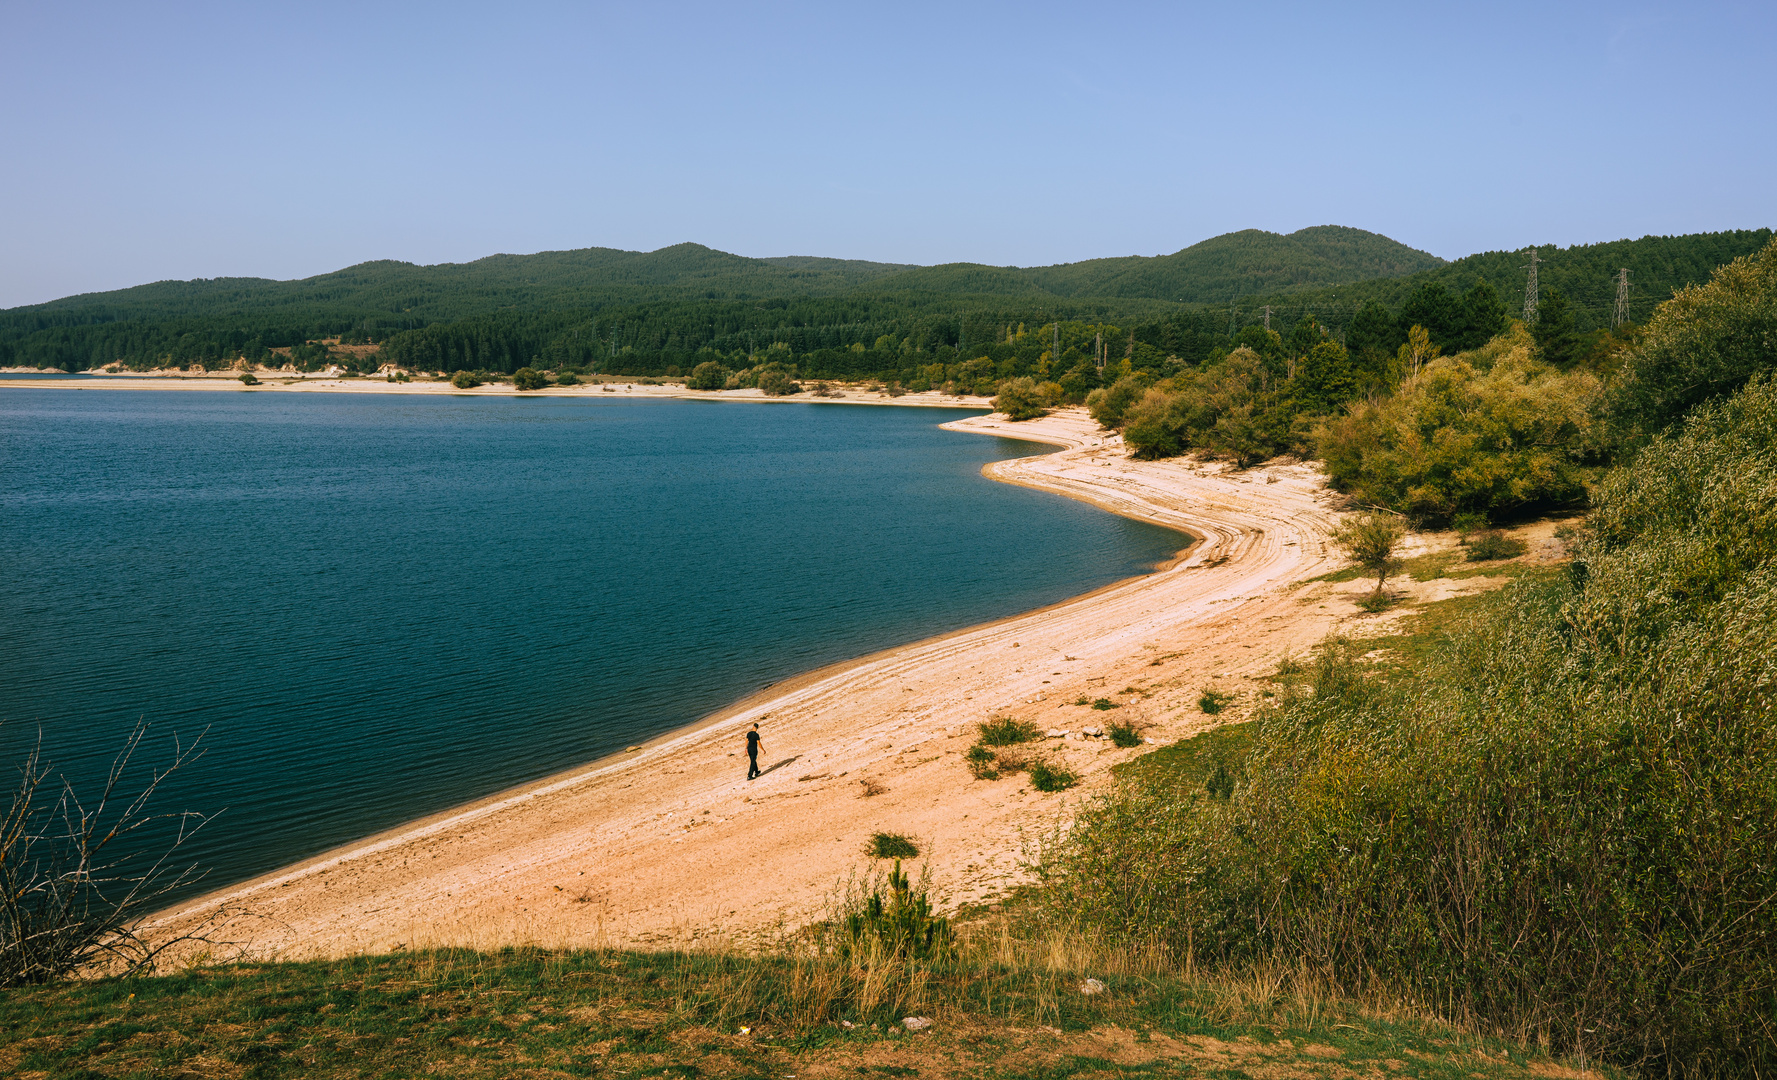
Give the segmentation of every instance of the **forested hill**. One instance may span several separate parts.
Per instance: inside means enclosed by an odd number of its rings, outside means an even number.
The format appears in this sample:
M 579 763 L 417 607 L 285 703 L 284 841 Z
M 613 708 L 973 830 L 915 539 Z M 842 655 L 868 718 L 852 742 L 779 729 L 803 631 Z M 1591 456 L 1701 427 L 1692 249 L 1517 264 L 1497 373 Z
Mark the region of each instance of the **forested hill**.
M 1774 235 L 1770 228 L 1670 236 L 1653 236 L 1562 248 L 1551 245 L 1538 246 L 1539 292 L 1557 291 L 1572 309 L 1576 329 L 1583 332 L 1611 326 L 1620 270 L 1628 269 L 1628 318 L 1641 323 L 1678 288 L 1706 281 L 1712 269 L 1764 247 Z M 1529 249 L 1475 254 L 1409 276 L 1373 276 L 1368 280 L 1332 288 L 1270 292 L 1255 289 L 1241 300 L 1241 307 L 1254 310 L 1268 303 L 1290 320 L 1305 312 L 1314 314 L 1323 324 L 1339 326 L 1367 302 L 1374 301 L 1397 310 L 1418 290 L 1429 284 L 1443 285 L 1450 293 L 1463 293 L 1484 281 L 1520 311 L 1526 286 Z
M 324 275 L 289 282 L 248 277 L 159 282 L 111 292 L 84 294 L 3 313 L 8 317 L 39 313 L 49 318 L 78 313 L 104 320 L 197 318 L 261 314 L 302 318 L 353 317 L 409 327 L 501 310 L 547 310 L 666 300 L 823 296 L 845 291 L 908 267 L 892 264 L 807 257 L 752 259 L 685 242 L 647 253 L 598 248 L 519 255 L 496 255 L 466 263 L 423 266 L 390 260 L 367 262 Z
M 1226 347 L 1240 328 L 1269 318 L 1285 329 L 1308 313 L 1341 341 L 1359 321 L 1368 344 L 1384 348 L 1418 321 L 1442 336 L 1462 336 L 1466 309 L 1456 301 L 1480 281 L 1494 290 L 1482 307 L 1513 311 L 1523 293 L 1523 254 L 1490 252 L 1449 263 L 1362 229 L 1321 225 L 1284 235 L 1251 229 L 1219 236 L 1166 256 L 1110 258 L 1033 268 L 957 264 L 923 267 L 811 257 L 747 258 L 688 243 L 644 253 L 601 248 L 490 257 L 468 263 L 425 266 L 381 260 L 294 282 L 244 278 L 165 282 L 0 311 L 0 364 L 81 370 L 117 364 L 136 369 L 269 360 L 276 349 L 301 366 L 330 362 L 321 339 L 382 343 L 381 360 L 433 370 L 507 371 L 532 363 L 637 375 L 681 373 L 712 357 L 742 368 L 765 350 L 808 374 L 914 379 L 913 370 L 991 357 L 998 371 L 1010 349 L 1020 375 L 1050 349 L 1037 328 L 1058 323 L 1062 368 L 1118 350 L 1141 364 L 1168 357 L 1193 365 Z M 1544 293 L 1565 293 L 1578 331 L 1608 324 L 1617 267 L 1631 269 L 1630 315 L 1637 321 L 1676 287 L 1705 280 L 1711 268 L 1762 246 L 1770 230 L 1747 230 L 1541 250 Z

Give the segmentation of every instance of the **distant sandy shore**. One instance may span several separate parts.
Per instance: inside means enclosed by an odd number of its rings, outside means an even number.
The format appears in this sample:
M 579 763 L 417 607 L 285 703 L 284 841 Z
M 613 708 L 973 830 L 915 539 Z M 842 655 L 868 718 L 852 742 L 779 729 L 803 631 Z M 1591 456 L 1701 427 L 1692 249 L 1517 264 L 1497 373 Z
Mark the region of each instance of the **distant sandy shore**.
M 916 836 L 936 888 L 950 903 L 991 902 L 1020 880 L 1027 847 L 1108 783 L 1108 768 L 1137 754 L 1079 734 L 1111 720 L 1136 721 L 1153 742 L 1169 742 L 1250 712 L 1278 663 L 1338 629 L 1373 630 L 1393 616 L 1363 616 L 1351 601 L 1366 584 L 1309 581 L 1345 564 L 1328 543 L 1337 505 L 1314 465 L 1278 462 L 1243 471 L 1187 460 L 1136 462 L 1078 408 L 1015 424 L 997 414 L 954 420 L 947 430 L 1050 442 L 1060 451 L 986 466 L 992 479 L 1052 491 L 1202 538 L 1172 566 L 1059 605 L 829 668 L 762 692 L 693 728 L 608 760 L 426 819 L 188 904 L 160 918 L 161 930 L 184 929 L 222 910 L 240 913 L 219 936 L 242 943 L 251 957 L 307 957 L 442 945 L 663 946 L 753 941 L 820 916 L 839 882 L 867 868 L 864 844 L 879 829 Z M 1022 778 L 972 780 L 962 758 L 978 721 L 1009 714 L 1070 735 L 1034 745 L 1085 775 L 1081 787 L 1058 795 L 1034 792 Z M 762 725 L 766 774 L 747 782 L 741 734 L 755 720 Z M 1237 705 L 1212 720 L 1196 704 L 1206 686 L 1236 695 Z M 1469 578 L 1412 586 L 1423 600 L 1487 586 Z M 1115 712 L 1073 704 L 1082 699 L 1112 699 Z
M 835 383 L 842 397 L 817 397 L 808 391 L 787 397 L 768 397 L 758 390 L 694 391 L 679 385 L 621 381 L 520 391 L 509 384 L 490 384 L 468 389 L 457 388 L 445 381 L 391 382 L 379 376 L 348 378 L 263 373 L 258 384 L 251 386 L 241 383 L 235 374 L 222 372 L 205 375 L 115 375 L 95 374 L 79 379 L 7 379 L 7 374 L 26 374 L 29 369 L 0 369 L 0 389 L 48 389 L 186 391 L 253 393 L 281 392 L 486 397 L 565 398 L 637 397 L 734 401 L 891 405 L 979 409 L 991 408 L 991 398 L 972 395 L 947 395 L 932 391 L 893 395 Z

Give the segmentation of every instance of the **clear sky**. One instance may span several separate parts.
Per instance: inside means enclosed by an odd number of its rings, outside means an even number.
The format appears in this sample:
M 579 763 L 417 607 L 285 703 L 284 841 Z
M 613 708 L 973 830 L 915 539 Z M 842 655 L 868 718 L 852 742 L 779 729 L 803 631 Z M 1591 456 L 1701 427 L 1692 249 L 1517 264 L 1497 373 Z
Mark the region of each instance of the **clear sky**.
M 166 278 L 313 275 L 365 260 L 462 261 L 494 253 L 604 246 L 646 250 L 687 240 L 750 256 L 807 254 L 913 263 L 1043 264 L 1112 255 L 1167 253 L 1228 230 L 1342 224 L 1373 230 L 1448 258 L 1485 250 L 1777 224 L 1777 4 L 1592 4 L 711 4 L 53 3 L 0 0 L 0 308 Z

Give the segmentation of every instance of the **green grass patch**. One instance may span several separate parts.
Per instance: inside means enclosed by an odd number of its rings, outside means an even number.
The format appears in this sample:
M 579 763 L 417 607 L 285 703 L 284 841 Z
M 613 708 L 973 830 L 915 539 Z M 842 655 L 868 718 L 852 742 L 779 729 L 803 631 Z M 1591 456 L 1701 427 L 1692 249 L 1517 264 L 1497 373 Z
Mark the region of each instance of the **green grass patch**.
M 1207 688 L 1202 690 L 1197 703 L 1202 712 L 1209 715 L 1219 714 L 1223 708 L 1234 700 L 1232 695 L 1226 694 Z
M 883 1000 L 869 1000 L 868 980 L 841 980 L 850 964 L 776 955 L 593 951 L 568 953 L 520 949 L 490 953 L 446 951 L 350 958 L 342 961 L 201 968 L 157 978 L 63 982 L 0 994 L 0 1071 L 7 1075 L 304 1077 L 424 1076 L 473 1079 L 524 1076 L 779 1077 L 790 1073 L 868 1077 L 963 1075 L 1034 1077 L 1296 1075 L 1350 1074 L 1425 1077 L 1519 1078 L 1541 1059 L 1508 1042 L 1472 1038 L 1435 1023 L 1373 1015 L 1340 1003 L 1185 980 L 1165 973 L 1133 976 L 966 959 L 876 965 L 875 984 L 891 984 Z M 1110 1069 L 1096 1031 L 1137 1036 Z M 1148 1047 L 1155 1035 L 1175 1041 L 1205 1035 L 1221 1044 L 1207 1049 Z M 931 1031 L 911 1036 L 898 1023 L 907 1014 L 935 1017 Z M 1112 992 L 1087 998 L 1076 989 L 1088 973 L 1104 980 Z
M 1237 776 L 1252 745 L 1252 724 L 1245 722 L 1222 725 L 1212 730 L 1158 749 L 1112 767 L 1112 775 L 1144 783 L 1171 785 L 1186 789 L 1203 788 L 1218 768 Z
M 1105 711 L 1122 707 L 1121 705 L 1108 698 L 1101 697 L 1093 701 L 1091 705 L 1094 710 Z
M 1141 744 L 1141 736 L 1130 723 L 1111 723 L 1107 729 L 1107 733 L 1113 744 L 1120 748 L 1131 748 Z

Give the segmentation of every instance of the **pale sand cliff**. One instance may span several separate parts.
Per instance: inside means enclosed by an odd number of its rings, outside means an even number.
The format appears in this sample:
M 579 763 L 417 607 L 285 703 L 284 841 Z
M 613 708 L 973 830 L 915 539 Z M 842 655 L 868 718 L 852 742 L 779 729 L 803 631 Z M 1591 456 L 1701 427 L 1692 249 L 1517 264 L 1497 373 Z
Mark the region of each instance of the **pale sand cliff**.
M 184 906 L 161 920 L 162 929 L 185 927 L 222 907 L 248 913 L 216 936 L 244 943 L 248 955 L 302 957 L 438 945 L 660 945 L 719 940 L 745 942 L 821 915 L 836 883 L 865 867 L 864 843 L 878 829 L 917 836 L 938 890 L 952 903 L 989 900 L 1020 879 L 1025 846 L 1108 782 L 1108 767 L 1142 751 L 1112 749 L 1106 740 L 1050 739 L 1036 745 L 1085 774 L 1082 786 L 1061 794 L 1037 794 L 1021 777 L 973 780 L 962 759 L 979 721 L 1007 714 L 1075 732 L 1120 718 L 1146 724 L 1152 742 L 1169 742 L 1250 710 L 1279 661 L 1362 617 L 1350 600 L 1366 583 L 1304 583 L 1344 564 L 1326 539 L 1336 520 L 1335 499 L 1312 464 L 1275 463 L 1243 471 L 1186 460 L 1134 462 L 1078 408 L 1014 424 L 995 414 L 951 422 L 946 429 L 1052 442 L 1061 452 L 988 465 L 991 478 L 1057 492 L 1203 538 L 1171 567 L 1047 609 L 865 658 L 771 689 L 692 730 L 605 762 L 421 822 Z M 768 773 L 748 783 L 741 732 L 761 720 Z M 1197 709 L 1202 687 L 1238 694 L 1239 705 L 1213 721 Z M 1079 696 L 1112 698 L 1124 708 L 1103 712 L 1071 704 Z M 1415 588 L 1447 593 L 1486 585 L 1440 581 Z M 866 797 L 865 779 L 884 789 Z

